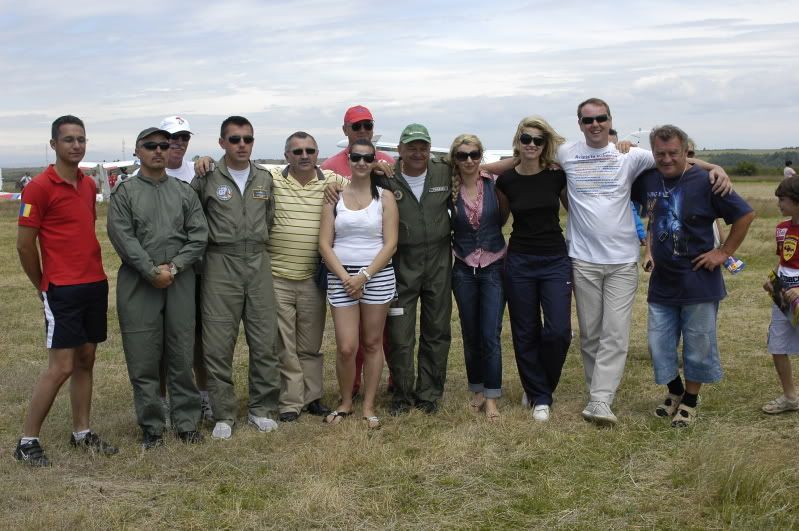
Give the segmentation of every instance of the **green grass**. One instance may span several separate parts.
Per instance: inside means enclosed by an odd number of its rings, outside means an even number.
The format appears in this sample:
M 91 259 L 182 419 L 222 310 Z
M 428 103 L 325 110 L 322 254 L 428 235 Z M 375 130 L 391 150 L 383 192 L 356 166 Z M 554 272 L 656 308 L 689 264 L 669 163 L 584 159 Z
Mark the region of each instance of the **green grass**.
M 31 470 L 11 458 L 34 382 L 45 364 L 40 304 L 20 268 L 14 248 L 16 203 L 0 203 L 0 346 L 0 475 L 5 479 L 0 504 L 0 527 L 11 529 L 134 528 L 240 528 L 459 529 L 564 528 L 751 529 L 799 527 L 798 414 L 768 417 L 759 412 L 759 406 L 781 393 L 765 345 L 770 303 L 760 286 L 775 263 L 773 229 L 778 220 L 772 183 L 746 182 L 736 186 L 760 213 L 738 255 L 748 263 L 744 271 L 733 277 L 725 273 L 729 295 L 720 309 L 719 338 L 725 379 L 703 390 L 698 424 L 676 431 L 650 413 L 664 391 L 654 385 L 646 344 L 646 278 L 643 273 L 636 301 L 627 368 L 614 408 L 621 421 L 615 429 L 596 429 L 579 418 L 586 396 L 577 341 L 571 346 L 549 425 L 535 424 L 519 403 L 521 396 L 507 322 L 503 330 L 504 393 L 499 424 L 469 414 L 459 324 L 453 315 L 453 338 L 443 410 L 433 417 L 414 412 L 398 419 L 388 418 L 385 382 L 381 385 L 379 411 L 385 427 L 369 433 L 355 415 L 336 427 L 322 426 L 318 418 L 305 416 L 267 436 L 241 427 L 230 441 L 187 447 L 170 438 L 164 448 L 145 453 L 140 448 L 112 294 L 109 312 L 109 340 L 98 348 L 92 427 L 122 447 L 118 457 L 93 459 L 71 450 L 67 442 L 71 422 L 66 388 L 60 393 L 42 431 L 42 440 L 55 466 L 46 470 Z M 337 398 L 332 327 L 328 325 L 323 349 L 326 355 L 325 401 L 333 406 Z M 235 374 L 242 416 L 246 409 L 246 347 L 242 336 L 236 351 Z M 105 237 L 105 207 L 101 205 L 98 230 L 112 287 L 119 262 Z

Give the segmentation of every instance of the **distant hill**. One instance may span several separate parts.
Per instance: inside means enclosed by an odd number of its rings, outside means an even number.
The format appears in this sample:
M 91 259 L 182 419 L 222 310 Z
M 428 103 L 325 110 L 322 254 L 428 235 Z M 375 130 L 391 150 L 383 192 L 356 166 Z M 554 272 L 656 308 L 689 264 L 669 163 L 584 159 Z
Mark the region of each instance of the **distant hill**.
M 785 160 L 793 160 L 795 165 L 799 165 L 799 147 L 776 150 L 727 149 L 721 150 L 700 150 L 696 152 L 697 157 L 708 162 L 722 166 L 729 173 L 733 175 L 782 175 Z

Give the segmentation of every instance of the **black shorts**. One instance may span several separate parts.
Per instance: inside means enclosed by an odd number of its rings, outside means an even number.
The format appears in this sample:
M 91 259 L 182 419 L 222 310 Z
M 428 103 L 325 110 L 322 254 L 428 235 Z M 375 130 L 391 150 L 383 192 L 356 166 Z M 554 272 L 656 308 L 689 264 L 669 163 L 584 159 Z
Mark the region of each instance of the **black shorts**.
M 47 291 L 42 293 L 44 305 L 46 344 L 46 348 L 74 348 L 87 343 L 99 343 L 106 340 L 107 332 L 108 282 L 104 280 L 99 282 L 64 286 L 49 285 Z

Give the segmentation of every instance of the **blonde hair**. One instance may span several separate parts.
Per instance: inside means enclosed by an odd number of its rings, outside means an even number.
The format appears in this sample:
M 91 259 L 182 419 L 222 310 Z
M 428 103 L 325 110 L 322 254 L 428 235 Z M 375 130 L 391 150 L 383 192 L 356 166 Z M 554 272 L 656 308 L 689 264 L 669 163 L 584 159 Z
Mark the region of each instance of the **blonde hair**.
M 465 133 L 457 136 L 452 143 L 449 152 L 448 162 L 452 168 L 451 187 L 451 194 L 453 207 L 454 209 L 462 182 L 459 168 L 455 161 L 455 154 L 458 148 L 462 145 L 473 145 L 477 147 L 481 154 L 485 152 L 481 141 L 476 135 Z
M 520 135 L 522 135 L 525 128 L 535 128 L 540 130 L 543 134 L 545 142 L 540 155 L 540 164 L 545 167 L 554 162 L 556 153 L 558 147 L 565 142 L 565 138 L 559 135 L 549 123 L 539 116 L 532 116 L 524 117 L 519 123 L 512 142 L 514 157 L 518 157 L 521 151 Z

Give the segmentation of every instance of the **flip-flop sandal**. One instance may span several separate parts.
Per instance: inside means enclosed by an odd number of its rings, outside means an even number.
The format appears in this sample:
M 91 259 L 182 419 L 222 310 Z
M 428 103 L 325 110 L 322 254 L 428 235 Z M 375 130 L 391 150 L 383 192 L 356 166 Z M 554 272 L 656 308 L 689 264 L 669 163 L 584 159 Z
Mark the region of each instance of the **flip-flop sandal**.
M 338 424 L 344 418 L 352 415 L 352 412 L 341 412 L 334 410 L 322 419 L 322 423 L 331 425 Z
M 469 408 L 471 412 L 476 414 L 484 410 L 486 402 L 486 399 L 483 399 L 480 403 L 476 403 L 472 401 L 470 401 L 469 406 Z
M 376 416 L 364 416 L 363 419 L 367 424 L 368 429 L 379 429 L 381 426 L 380 419 Z

